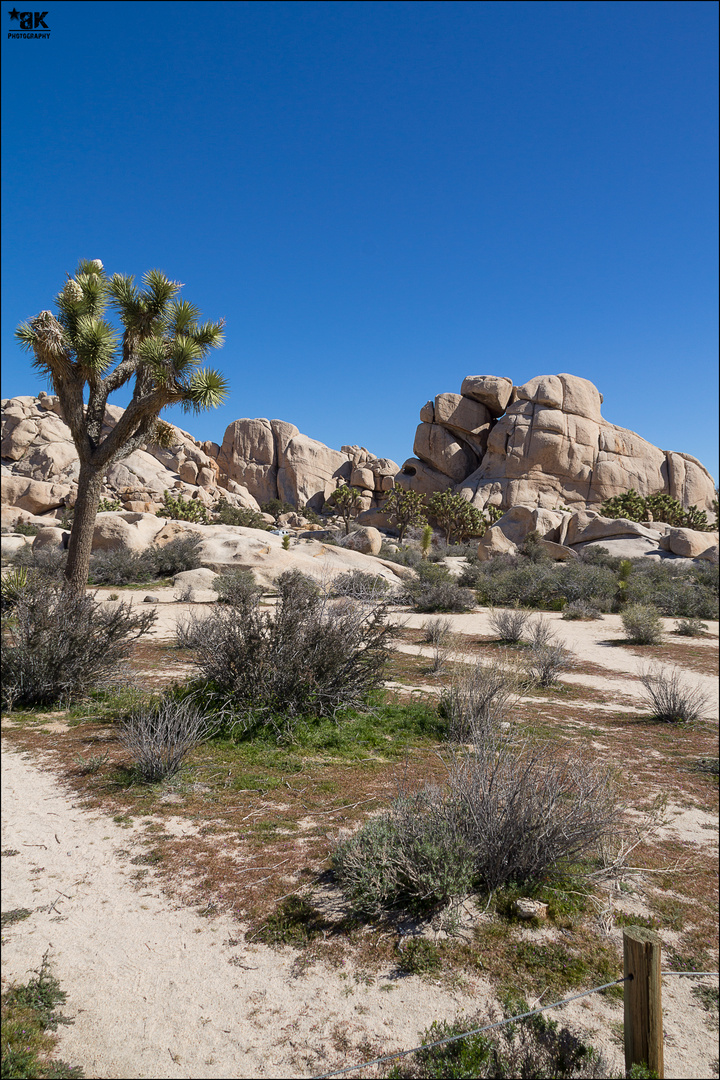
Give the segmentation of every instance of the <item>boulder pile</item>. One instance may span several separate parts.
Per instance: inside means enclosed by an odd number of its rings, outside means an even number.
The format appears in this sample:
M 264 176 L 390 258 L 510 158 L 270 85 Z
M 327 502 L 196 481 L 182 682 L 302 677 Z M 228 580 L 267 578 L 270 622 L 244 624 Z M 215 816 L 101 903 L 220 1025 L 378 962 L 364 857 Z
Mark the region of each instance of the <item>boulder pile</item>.
M 597 508 L 607 499 L 634 489 L 642 495 L 666 493 L 686 506 L 711 511 L 715 481 L 701 463 L 688 454 L 658 449 L 635 433 L 608 423 L 601 415 L 602 396 L 591 382 L 571 374 L 537 376 L 521 386 L 513 386 L 511 379 L 494 376 L 469 376 L 463 381 L 460 394 L 441 394 L 422 407 L 414 445 L 414 457 L 407 460 L 395 480 L 398 485 L 428 494 L 451 486 L 476 506 L 494 505 L 506 509 L 519 504 L 545 508 Z
M 421 407 L 413 454 L 401 467 L 389 458 L 378 458 L 362 446 L 331 449 L 283 420 L 241 418 L 228 425 L 221 443 L 198 441 L 189 433 L 169 424 L 173 439 L 167 449 L 148 444 L 107 468 L 104 498 L 119 500 L 124 511 L 150 514 L 161 508 L 165 490 L 212 505 L 222 497 L 231 505 L 256 510 L 276 498 L 298 509 L 319 511 L 339 484 L 349 484 L 360 491 L 361 525 L 387 525 L 381 507 L 396 485 L 426 494 L 452 489 L 480 508 L 490 504 L 505 510 L 521 505 L 548 510 L 597 510 L 605 500 L 634 488 L 641 495 L 668 494 L 686 506 L 712 512 L 714 481 L 702 464 L 688 454 L 658 449 L 635 433 L 608 423 L 601 415 L 602 396 L 590 381 L 567 374 L 539 376 L 518 387 L 509 378 L 489 375 L 465 377 L 460 394 L 442 393 Z M 38 397 L 19 397 L 2 401 L 3 504 L 34 514 L 51 514 L 74 503 L 80 464 L 58 399 L 42 392 Z M 105 420 L 107 430 L 116 424 L 123 409 L 108 405 Z

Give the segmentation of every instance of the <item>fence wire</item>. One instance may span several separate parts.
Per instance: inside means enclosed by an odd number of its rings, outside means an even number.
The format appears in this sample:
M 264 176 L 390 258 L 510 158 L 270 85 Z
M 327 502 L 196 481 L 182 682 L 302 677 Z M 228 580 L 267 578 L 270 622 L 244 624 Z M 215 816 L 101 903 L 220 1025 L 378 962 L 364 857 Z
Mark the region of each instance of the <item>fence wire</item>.
M 605 989 L 631 980 L 634 976 L 630 975 L 607 983 L 558 1002 L 553 1003 L 461 1034 L 421 1045 L 408 1050 L 400 1051 L 335 1071 L 321 1074 L 311 1080 L 325 1080 L 374 1065 L 399 1059 L 421 1050 L 427 1050 L 435 1047 L 449 1044 L 499 1027 L 512 1022 L 525 1019 L 551 1009 L 556 1008 Z

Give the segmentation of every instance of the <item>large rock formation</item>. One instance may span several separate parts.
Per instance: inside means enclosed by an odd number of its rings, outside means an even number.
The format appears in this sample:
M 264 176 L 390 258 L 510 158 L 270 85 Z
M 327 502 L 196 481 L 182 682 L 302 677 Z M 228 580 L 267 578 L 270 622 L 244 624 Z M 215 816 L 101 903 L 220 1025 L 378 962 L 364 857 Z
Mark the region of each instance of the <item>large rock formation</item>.
M 710 511 L 714 494 L 714 480 L 700 462 L 686 454 L 658 449 L 631 431 L 609 424 L 601 415 L 602 396 L 590 381 L 567 374 L 539 376 L 516 388 L 509 379 L 492 376 L 469 376 L 463 381 L 461 394 L 441 394 L 422 407 L 414 447 L 415 457 L 406 461 L 395 483 L 426 494 L 452 487 L 476 506 L 495 505 L 505 509 L 518 504 L 551 508 L 598 507 L 605 500 L 633 488 L 643 495 L 666 493 L 686 505 Z
M 62 409 L 57 398 L 42 393 L 37 397 L 19 397 L 2 401 L 1 452 L 3 469 L 2 504 L 20 507 L 34 514 L 48 513 L 74 503 L 80 464 L 69 430 L 62 418 Z M 236 483 L 221 491 L 218 484 L 219 468 L 216 459 L 207 452 L 213 445 L 200 444 L 189 433 L 171 425 L 172 442 L 168 449 L 147 445 L 108 467 L 104 483 L 103 497 L 120 500 L 126 510 L 138 512 L 153 511 L 161 505 L 164 491 L 170 490 L 209 504 L 223 496 L 234 505 L 258 509 L 258 503 L 246 488 Z M 116 406 L 107 406 L 105 418 L 105 432 L 115 425 L 123 410 Z
M 388 459 L 378 459 L 363 447 L 343 446 L 339 452 L 329 448 L 322 443 L 300 433 L 294 425 L 278 420 L 238 419 L 229 425 L 217 454 L 221 483 L 236 482 L 246 487 L 260 503 L 278 498 L 293 505 L 318 511 L 338 485 L 348 483 L 361 490 L 362 509 L 368 509 L 379 501 L 394 484 L 394 477 L 399 471 L 399 466 Z
M 300 433 L 294 425 L 280 420 L 240 418 L 228 426 L 221 443 L 196 441 L 190 434 L 173 426 L 173 444 L 167 449 L 147 445 L 107 468 L 104 495 L 121 500 L 124 510 L 150 513 L 159 508 L 165 489 L 211 504 L 222 496 L 234 506 L 254 508 L 277 497 L 295 507 L 319 510 L 337 486 L 346 482 L 359 489 L 363 525 L 387 525 L 381 506 L 396 484 L 426 494 L 451 488 L 477 506 L 597 509 L 606 499 L 634 488 L 642 495 L 667 493 L 685 505 L 711 511 L 715 484 L 706 469 L 691 455 L 658 449 L 634 433 L 606 422 L 601 415 L 602 396 L 590 381 L 567 374 L 539 376 L 520 386 L 500 376 L 467 376 L 459 393 L 441 393 L 422 407 L 412 457 L 401 468 L 390 459 L 377 457 L 361 446 L 344 446 L 338 451 Z M 57 398 L 42 394 L 2 401 L 3 502 L 34 514 L 52 514 L 75 501 L 79 462 Z M 123 410 L 108 405 L 105 421 L 109 430 Z

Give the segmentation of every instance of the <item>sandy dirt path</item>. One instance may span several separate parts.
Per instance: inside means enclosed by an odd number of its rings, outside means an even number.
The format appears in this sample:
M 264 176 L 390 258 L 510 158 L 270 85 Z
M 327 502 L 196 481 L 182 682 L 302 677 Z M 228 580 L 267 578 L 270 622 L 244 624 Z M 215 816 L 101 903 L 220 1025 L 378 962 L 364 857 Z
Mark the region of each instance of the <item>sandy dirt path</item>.
M 369 986 L 355 980 L 353 970 L 332 971 L 316 966 L 298 978 L 291 971 L 295 953 L 237 941 L 242 937 L 238 923 L 220 916 L 209 921 L 188 908 L 175 908 L 147 878 L 140 889 L 130 882 L 131 869 L 116 853 L 132 844 L 132 836 L 105 815 L 86 811 L 69 797 L 52 773 L 38 768 L 27 756 L 8 749 L 2 755 L 3 817 L 2 848 L 19 850 L 19 855 L 3 858 L 2 909 L 29 908 L 34 914 L 9 930 L 3 952 L 4 978 L 24 982 L 48 950 L 54 973 L 69 996 L 65 1011 L 76 1023 L 60 1029 L 60 1057 L 83 1067 L 88 1078 L 309 1077 L 368 1057 L 360 1043 L 369 1039 L 371 1055 L 418 1044 L 418 1034 L 434 1019 L 452 1019 L 461 1008 L 473 1013 L 490 998 L 489 986 L 477 980 L 469 993 L 453 993 L 413 976 L 393 978 L 388 971 Z

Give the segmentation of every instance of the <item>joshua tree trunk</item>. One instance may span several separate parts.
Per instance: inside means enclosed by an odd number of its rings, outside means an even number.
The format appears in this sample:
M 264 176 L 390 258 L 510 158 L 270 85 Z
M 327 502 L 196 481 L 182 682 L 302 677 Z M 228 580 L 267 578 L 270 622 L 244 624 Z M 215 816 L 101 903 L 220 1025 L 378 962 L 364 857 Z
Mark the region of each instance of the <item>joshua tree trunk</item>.
M 87 584 L 95 521 L 103 484 L 103 473 L 107 465 L 100 466 L 82 463 L 78 480 L 78 491 L 68 549 L 68 558 L 65 574 L 68 590 L 77 593 L 84 593 Z

